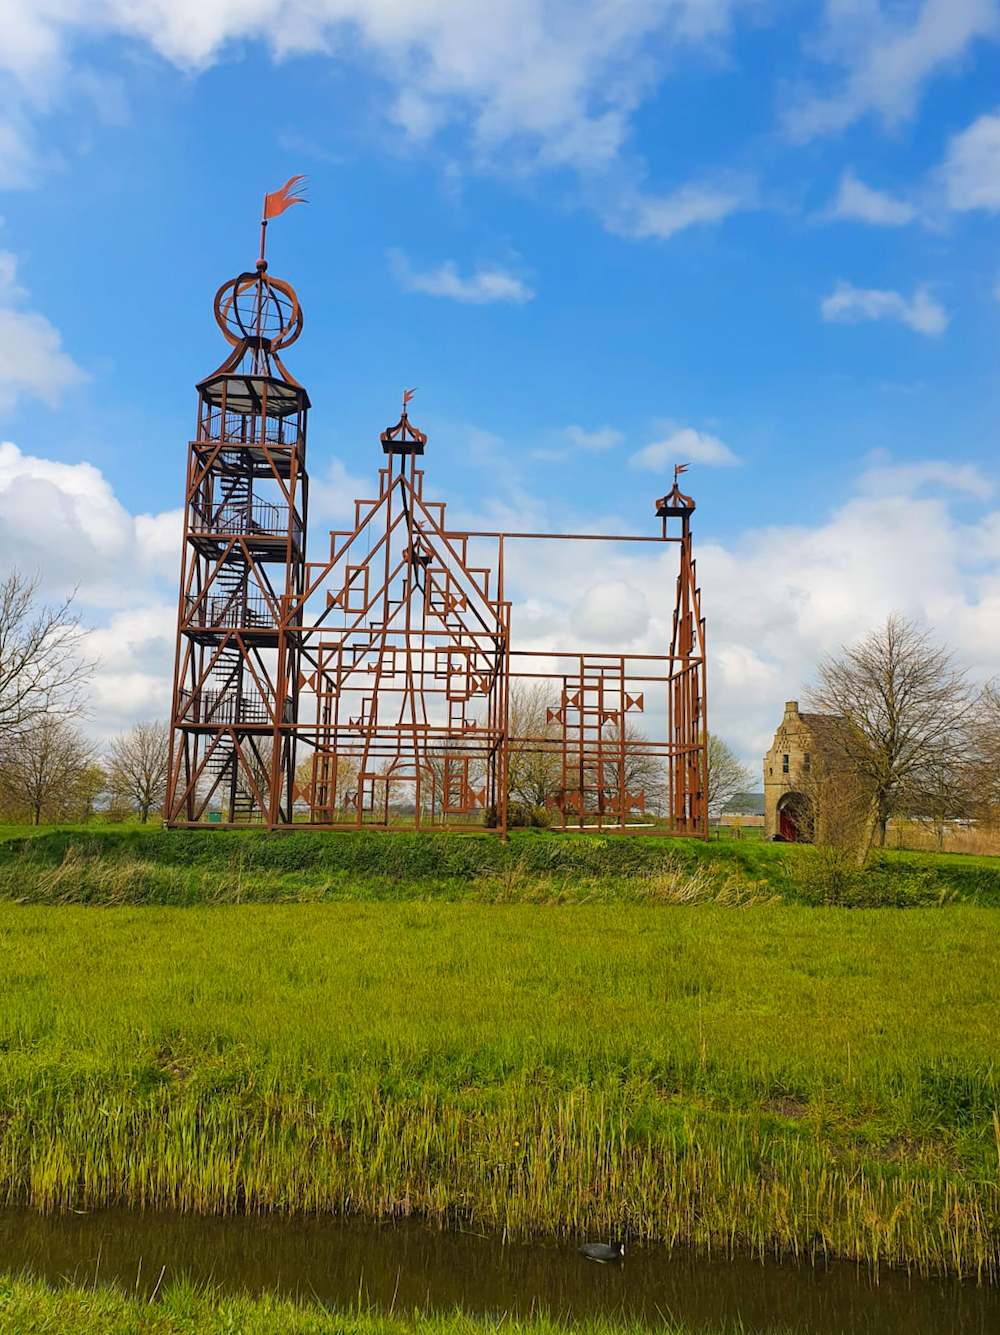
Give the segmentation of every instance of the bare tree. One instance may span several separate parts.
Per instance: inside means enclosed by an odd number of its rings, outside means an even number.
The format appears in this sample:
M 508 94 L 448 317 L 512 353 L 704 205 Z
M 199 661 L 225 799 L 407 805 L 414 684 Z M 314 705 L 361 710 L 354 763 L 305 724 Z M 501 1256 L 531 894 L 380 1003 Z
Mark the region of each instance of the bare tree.
M 79 615 L 72 610 L 72 596 L 58 605 L 48 606 L 38 603 L 39 578 L 26 576 L 15 568 L 0 585 L 0 739 L 7 740 L 49 717 L 67 717 L 80 709 L 94 665 L 81 657 L 79 651 L 81 632 Z
M 46 820 L 66 819 L 80 798 L 80 787 L 93 763 L 95 748 L 79 730 L 57 715 L 42 715 L 31 725 L 7 737 L 0 760 L 0 785 L 6 806 L 25 814 L 35 826 Z
M 966 738 L 964 775 L 966 795 L 972 812 L 978 819 L 995 823 L 1000 815 L 1000 681 L 994 679 L 983 686 L 977 696 L 969 713 L 966 731 Z
M 799 866 L 807 890 L 812 890 L 824 904 L 841 904 L 858 876 L 859 865 L 867 856 L 871 830 L 872 791 L 870 782 L 836 750 L 828 746 L 814 755 L 809 770 L 800 775 L 798 785 L 800 798 L 805 802 L 815 848 L 815 857 Z
M 709 817 L 717 818 L 723 809 L 737 794 L 747 791 L 754 780 L 754 771 L 743 765 L 728 745 L 716 734 L 707 734 L 707 806 Z
M 925 790 L 935 770 L 962 747 L 962 732 L 970 707 L 971 695 L 964 671 L 955 665 L 951 653 L 933 641 L 930 634 L 898 614 L 890 615 L 883 626 L 868 633 L 859 644 L 819 663 L 816 686 L 806 692 L 812 708 L 840 722 L 828 731 L 829 745 L 839 753 L 839 760 L 854 770 L 869 799 L 868 826 L 861 858 L 874 841 L 884 847 L 887 821 Z
M 945 837 L 950 822 L 968 819 L 976 811 L 970 761 L 962 738 L 952 753 L 942 755 L 928 765 L 921 777 L 919 786 L 912 794 L 907 804 L 908 813 L 932 824 L 934 829 L 937 849 L 943 851 Z
M 474 793 L 481 793 L 487 782 L 487 762 L 481 751 L 474 749 L 460 739 L 452 738 L 436 743 L 424 756 L 421 795 L 422 808 L 429 813 L 433 805 L 439 819 L 456 812 L 446 809 L 460 806 L 464 796 L 472 800 L 472 794 L 463 793 L 463 783 Z
M 621 723 L 615 722 L 604 726 L 602 745 L 609 753 L 603 763 L 603 786 L 606 799 L 610 799 L 614 808 L 619 809 L 620 787 L 624 783 L 624 793 L 634 798 L 642 797 L 645 810 L 660 813 L 664 807 L 667 791 L 667 773 L 663 759 L 655 753 L 649 739 L 633 724 L 625 723 L 623 748 Z
M 352 755 L 334 756 L 324 752 L 311 752 L 298 763 L 294 782 L 301 793 L 309 793 L 309 806 L 318 805 L 334 817 L 354 813 L 353 802 L 356 798 L 358 783 L 358 762 Z
M 552 684 L 546 681 L 515 681 L 511 683 L 508 705 L 508 751 L 507 774 L 508 797 L 528 808 L 544 808 L 549 797 L 557 792 L 562 782 L 560 732 L 558 724 L 549 720 L 548 713 L 557 706 Z
M 169 749 L 170 731 L 168 725 L 160 721 L 137 723 L 132 729 L 115 737 L 110 744 L 108 765 L 110 790 L 114 795 L 131 803 L 137 808 L 142 823 L 147 823 L 150 810 L 162 804 L 166 791 L 169 763 Z

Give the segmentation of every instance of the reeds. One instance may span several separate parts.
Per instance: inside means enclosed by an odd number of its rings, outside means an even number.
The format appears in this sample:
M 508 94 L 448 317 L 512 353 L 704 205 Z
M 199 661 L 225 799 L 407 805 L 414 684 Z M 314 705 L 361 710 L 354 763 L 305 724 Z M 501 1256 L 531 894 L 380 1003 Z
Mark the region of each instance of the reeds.
M 591 1232 L 796 1256 L 822 1254 L 994 1277 L 1000 1257 L 1000 1179 L 994 1113 L 1000 1101 L 995 1061 L 996 913 L 986 910 L 831 913 L 784 906 L 741 913 L 704 903 L 691 912 L 661 911 L 647 905 L 540 907 L 410 903 L 152 909 L 0 908 L 0 1196 L 46 1209 L 122 1204 L 205 1211 L 334 1211 L 463 1219 L 510 1234 Z

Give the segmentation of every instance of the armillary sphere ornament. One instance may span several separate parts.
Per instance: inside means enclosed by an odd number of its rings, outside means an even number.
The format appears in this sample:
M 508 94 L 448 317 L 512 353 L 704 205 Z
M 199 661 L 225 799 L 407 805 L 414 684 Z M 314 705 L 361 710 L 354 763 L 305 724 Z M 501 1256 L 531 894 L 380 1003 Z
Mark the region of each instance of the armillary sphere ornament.
M 266 274 L 266 265 L 259 264 L 257 273 L 245 273 L 221 286 L 215 297 L 215 317 L 227 341 L 234 346 L 243 343 L 265 343 L 273 352 L 288 347 L 299 337 L 303 327 L 303 316 L 296 294 L 290 284 Z

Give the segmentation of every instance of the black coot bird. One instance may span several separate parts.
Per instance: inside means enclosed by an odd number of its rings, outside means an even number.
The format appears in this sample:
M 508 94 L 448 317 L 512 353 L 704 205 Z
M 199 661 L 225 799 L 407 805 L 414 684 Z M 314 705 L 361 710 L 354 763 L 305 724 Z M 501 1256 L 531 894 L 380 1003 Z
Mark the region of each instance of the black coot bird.
M 579 1251 L 585 1257 L 600 1263 L 623 1263 L 625 1252 L 625 1242 L 618 1242 L 610 1245 L 598 1242 L 588 1242 L 580 1246 Z

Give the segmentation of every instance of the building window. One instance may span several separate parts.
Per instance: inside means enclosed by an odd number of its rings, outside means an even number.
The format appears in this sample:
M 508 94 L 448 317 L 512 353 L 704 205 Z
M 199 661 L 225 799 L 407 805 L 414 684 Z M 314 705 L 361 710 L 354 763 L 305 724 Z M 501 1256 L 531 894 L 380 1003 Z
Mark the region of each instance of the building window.
M 807 774 L 811 769 L 811 754 L 807 753 L 804 756 L 804 770 Z
M 785 753 L 782 757 L 782 770 L 783 774 L 789 774 L 789 754 Z

